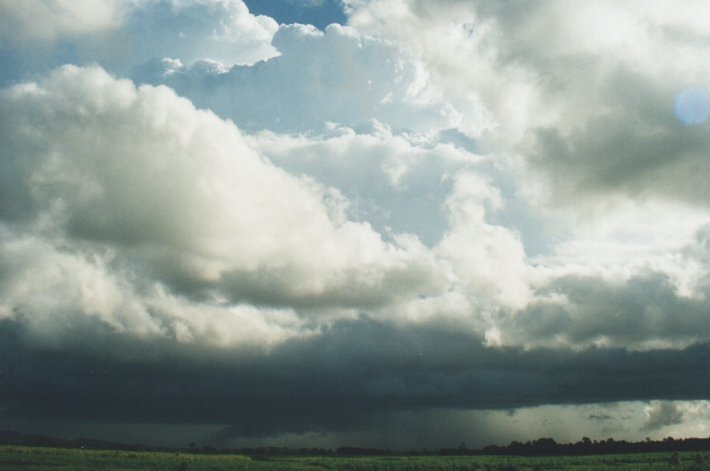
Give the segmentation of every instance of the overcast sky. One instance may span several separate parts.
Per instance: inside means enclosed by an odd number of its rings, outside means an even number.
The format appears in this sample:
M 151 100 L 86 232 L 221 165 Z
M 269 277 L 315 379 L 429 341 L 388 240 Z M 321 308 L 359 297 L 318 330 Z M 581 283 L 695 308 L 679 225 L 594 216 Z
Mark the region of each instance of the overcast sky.
M 710 122 L 710 7 L 706 0 L 526 0 L 0 0 L 0 429 L 159 444 L 427 447 L 476 446 L 549 436 L 558 441 L 710 436 Z

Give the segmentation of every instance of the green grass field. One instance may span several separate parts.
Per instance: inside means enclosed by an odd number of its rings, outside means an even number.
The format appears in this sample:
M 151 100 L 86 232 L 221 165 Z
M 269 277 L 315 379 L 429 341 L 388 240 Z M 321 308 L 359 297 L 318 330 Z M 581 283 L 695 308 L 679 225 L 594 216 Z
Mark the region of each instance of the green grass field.
M 338 457 L 292 457 L 254 458 L 240 455 L 85 450 L 16 446 L 0 446 L 0 470 L 74 471 L 105 470 L 207 471 L 252 470 L 435 470 L 527 471 L 558 470 L 710 470 L 710 456 L 706 459 L 697 453 L 665 453 L 564 457 L 550 457 L 462 456 L 440 457 L 436 456 Z

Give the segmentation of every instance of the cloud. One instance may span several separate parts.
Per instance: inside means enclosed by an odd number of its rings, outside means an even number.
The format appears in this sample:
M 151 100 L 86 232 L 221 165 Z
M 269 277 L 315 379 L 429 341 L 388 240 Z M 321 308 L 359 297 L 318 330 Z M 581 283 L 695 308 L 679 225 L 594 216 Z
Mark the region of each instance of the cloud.
M 502 204 L 499 193 L 476 174 L 461 173 L 457 176 L 453 189 L 446 202 L 450 212 L 450 228 L 443 238 L 437 249 L 450 262 L 453 269 L 476 297 L 492 300 L 496 306 L 507 306 L 522 307 L 527 304 L 529 292 L 526 276 L 527 260 L 523 246 L 517 234 L 507 228 L 489 223 L 486 219 L 486 207 L 495 208 Z
M 114 30 L 121 25 L 126 8 L 124 4 L 117 0 L 70 0 L 29 0 L 18 2 L 11 0 L 2 0 L 0 4 L 0 41 L 16 41 L 27 40 L 51 41 L 61 37 L 72 37 Z
M 592 347 L 622 347 L 630 349 L 680 348 L 705 339 L 708 335 L 704 320 L 708 310 L 707 260 L 706 227 L 698 226 L 707 216 L 683 206 L 648 203 L 641 206 L 632 205 L 616 213 L 612 212 L 590 224 L 579 223 L 569 241 L 557 244 L 554 254 L 535 257 L 527 279 L 533 294 L 529 304 L 516 312 L 502 312 L 492 324 L 496 324 L 496 338 L 504 344 L 529 347 L 552 345 L 580 349 Z M 656 227 L 659 219 L 669 223 L 668 231 Z
M 492 348 L 497 312 L 511 312 L 530 301 L 524 250 L 514 233 L 487 220 L 502 203 L 500 192 L 477 171 L 478 161 L 459 147 L 420 147 L 383 129 L 368 135 L 339 130 L 330 138 L 293 137 L 264 133 L 246 138 L 236 126 L 194 106 L 165 87 L 140 86 L 113 78 L 101 69 L 66 66 L 40 81 L 2 90 L 2 220 L 2 332 L 6 354 L 2 370 L 12 388 L 4 393 L 5 417 L 45 417 L 161 423 L 229 424 L 234 436 L 256 437 L 324 430 L 360 433 L 375 421 L 408 414 L 437 407 L 450 410 L 500 408 L 642 398 L 697 398 L 708 392 L 697 377 L 707 347 L 682 341 L 666 352 L 651 345 L 637 353 L 616 346 L 626 341 L 653 340 L 668 324 L 648 324 L 655 311 L 642 309 L 622 325 L 648 327 L 607 346 L 575 349 L 560 343 L 526 351 L 516 347 L 530 341 L 548 342 L 546 327 L 529 320 L 522 341 L 514 339 L 512 348 Z M 410 235 L 393 232 L 386 239 L 366 223 L 348 219 L 347 199 L 333 188 L 306 176 L 296 177 L 270 162 L 299 158 L 298 147 L 307 148 L 317 163 L 341 148 L 343 166 L 356 155 L 391 154 L 373 173 L 392 193 L 407 186 L 420 165 L 429 166 L 441 154 L 452 185 L 441 192 L 447 223 L 440 240 L 429 248 Z M 597 315 L 599 298 L 636 313 L 641 295 L 667 313 L 701 310 L 700 300 L 678 300 L 661 278 L 615 290 L 603 285 L 590 294 L 591 279 L 577 285 L 572 278 L 549 288 L 561 290 L 583 315 L 570 318 L 571 345 L 582 345 L 599 333 L 597 326 L 583 327 Z M 680 340 L 699 330 L 694 316 L 677 330 Z M 703 255 L 701 235 L 694 255 Z M 501 328 L 499 340 L 512 332 Z
M 248 137 L 250 143 L 274 163 L 292 174 L 305 174 L 328 186 L 336 188 L 347 199 L 349 217 L 370 223 L 380 233 L 409 233 L 415 235 L 430 247 L 436 245 L 448 228 L 448 209 L 445 204 L 452 187 L 454 176 L 465 169 L 470 172 L 485 172 L 482 158 L 461 147 L 441 142 L 437 134 L 424 140 L 395 132 L 381 123 L 359 132 L 351 128 L 330 123 L 322 135 L 316 136 L 293 135 L 264 131 Z
M 359 431 L 322 433 L 282 434 L 258 438 L 234 435 L 235 428 L 216 425 L 203 425 L 97 422 L 83 421 L 79 423 L 26 419 L 21 422 L 23 430 L 35 430 L 39 433 L 54 435 L 67 429 L 72 431 L 69 436 L 92 436 L 108 440 L 125 440 L 129 436 L 133 442 L 184 446 L 194 441 L 199 446 L 208 445 L 230 447 L 288 446 L 294 448 L 320 447 L 334 449 L 343 446 L 382 447 L 395 450 L 416 449 L 434 450 L 456 447 L 463 441 L 470 449 L 492 444 L 506 445 L 514 440 L 522 442 L 542 437 L 552 437 L 560 444 L 580 441 L 580 429 L 593 440 L 605 440 L 609 438 L 639 441 L 650 435 L 655 439 L 667 438 L 662 431 L 637 430 L 639 425 L 644 423 L 644 410 L 652 405 L 640 400 L 607 404 L 545 406 L 498 411 L 482 410 L 451 410 L 436 408 L 413 412 L 385 413 L 371 419 L 377 430 L 366 429 Z M 672 401 L 673 406 L 698 414 L 696 419 L 687 420 L 675 427 L 686 427 L 674 430 L 674 437 L 681 438 L 706 435 L 707 425 L 703 425 L 708 408 L 708 401 Z M 602 422 L 594 417 L 603 417 Z
M 411 233 L 427 243 L 449 283 L 449 293 L 437 301 L 405 300 L 392 309 L 392 316 L 399 309 L 410 313 L 434 310 L 430 315 L 447 316 L 462 309 L 472 311 L 466 316 L 472 318 L 492 305 L 524 306 L 528 300 L 527 258 L 519 236 L 514 230 L 491 222 L 492 217 L 504 208 L 505 202 L 493 182 L 488 180 L 487 160 L 460 147 L 440 142 L 438 136 L 432 138 L 433 143 L 414 139 L 407 135 L 395 134 L 389 129 L 379 126 L 373 132 L 356 134 L 351 128 L 333 128 L 333 134 L 326 137 L 285 136 L 263 131 L 252 138 L 252 142 L 275 162 L 292 173 L 304 173 L 341 190 L 351 204 L 350 213 L 369 222 L 383 234 L 405 232 Z M 454 308 L 451 303 L 454 294 L 460 298 L 459 308 Z
M 110 274 L 106 286 L 115 292 L 98 316 L 107 322 L 118 322 L 124 311 L 120 291 L 134 291 L 150 314 L 139 313 L 150 318 L 165 310 L 175 317 L 201 316 L 216 319 L 241 303 L 269 306 L 324 308 L 373 307 L 422 292 L 437 292 L 442 284 L 433 257 L 415 237 L 394 234 L 388 243 L 368 224 L 349 221 L 337 191 L 307 178 L 295 178 L 272 164 L 250 147 L 234 124 L 220 120 L 210 113 L 198 110 L 166 88 L 136 87 L 129 81 L 114 79 L 99 68 L 66 67 L 59 69 L 42 82 L 19 85 L 2 91 L 3 142 L 7 144 L 2 154 L 2 207 L 0 213 L 9 247 L 30 237 L 45 248 L 46 258 L 33 261 L 40 266 L 54 257 Z M 29 315 L 52 311 L 50 306 L 34 307 Z M 166 302 L 156 301 L 161 289 L 167 289 Z M 200 329 L 197 321 L 185 325 L 188 330 Z M 189 305 L 198 302 L 207 303 L 202 311 Z M 27 269 L 18 253 L 17 270 Z M 91 309 L 79 306 L 79 311 L 90 314 Z M 54 289 L 54 282 L 46 283 L 46 290 Z M 254 308 L 255 317 L 264 313 Z
M 15 320 L 4 320 L 0 326 L 3 343 L 2 368 L 7 387 L 1 392 L 6 419 L 29 417 L 88 419 L 107 422 L 230 425 L 230 437 L 264 437 L 322 431 L 364 433 L 380 422 L 386 432 L 410 423 L 433 418 L 426 411 L 438 409 L 449 418 L 468 410 L 505 410 L 549 404 L 573 404 L 659 398 L 681 400 L 707 397 L 707 382 L 697 380 L 704 367 L 700 358 L 707 355 L 707 345 L 674 351 L 627 352 L 621 349 L 593 350 L 571 354 L 558 350 L 488 349 L 466 333 L 449 330 L 435 323 L 399 326 L 362 317 L 354 320 L 336 321 L 316 335 L 295 337 L 274 347 L 268 354 L 215 347 L 180 346 L 98 330 L 71 348 L 39 345 L 29 337 L 25 325 Z M 606 410 L 588 406 L 572 416 L 583 417 Z M 439 422 L 443 434 L 461 428 L 455 420 L 449 425 Z M 526 420 L 555 419 L 542 410 Z M 498 418 L 499 427 L 514 427 L 512 418 Z M 637 410 L 636 433 L 642 428 L 644 414 Z
M 425 68 L 430 86 L 439 90 L 441 99 L 464 107 L 472 102 L 497 124 L 491 127 L 478 120 L 477 149 L 489 159 L 506 161 L 505 178 L 496 177 L 493 184 L 508 206 L 522 198 L 533 226 L 517 214 L 515 224 L 525 240 L 536 226 L 547 242 L 538 256 L 531 260 L 498 258 L 489 266 L 459 256 L 458 260 L 469 269 L 490 273 L 504 266 L 532 264 L 517 287 L 507 281 L 499 299 L 519 299 L 518 310 L 498 312 L 488 323 L 488 341 L 530 346 L 551 344 L 584 349 L 596 343 L 643 349 L 687 345 L 696 341 L 706 307 L 703 279 L 707 264 L 696 249 L 696 236 L 707 223 L 704 127 L 687 127 L 674 116 L 674 99 L 692 83 L 703 89 L 710 71 L 695 59 L 706 47 L 707 27 L 697 18 L 706 18 L 707 9 L 696 1 L 679 10 L 664 2 L 600 2 L 581 6 L 555 0 L 519 3 L 447 1 L 442 5 L 424 1 L 346 1 L 350 25 L 362 32 L 396 42 Z M 503 250 L 505 237 L 492 236 L 502 254 L 515 254 L 515 243 Z
M 332 24 L 323 32 L 311 26 L 285 24 L 274 35 L 273 44 L 282 55 L 252 66 L 239 66 L 228 68 L 213 62 L 199 62 L 189 67 L 170 59 L 149 62 L 136 69 L 133 78 L 138 82 L 168 85 L 200 107 L 208 108 L 224 118 L 229 118 L 245 129 L 268 129 L 279 132 L 322 131 L 327 121 L 359 129 L 372 126 L 373 119 L 397 130 L 407 130 L 421 133 L 452 128 L 460 118 L 460 113 L 451 105 L 428 96 L 426 72 L 414 62 L 401 55 L 396 45 L 360 34 L 357 30 Z
M 679 405 L 669 402 L 656 402 L 653 406 L 649 406 L 646 410 L 646 422 L 644 426 L 644 430 L 653 431 L 658 430 L 666 426 L 675 425 L 680 424 L 684 422 L 684 413 L 682 409 Z
M 331 25 L 324 32 L 298 25 L 281 27 L 273 39 L 281 55 L 266 62 L 227 70 L 215 63 L 204 62 L 188 67 L 171 60 L 148 63 L 136 73 L 136 80 L 167 84 L 186 97 L 247 129 L 269 128 L 254 140 L 275 162 L 292 172 L 304 172 L 339 189 L 350 200 L 352 214 L 372 224 L 384 234 L 389 230 L 412 232 L 431 246 L 437 245 L 436 254 L 445 261 L 456 286 L 466 285 L 465 296 L 475 297 L 482 305 L 493 299 L 500 303 L 521 306 L 527 301 L 524 248 L 518 237 L 509 229 L 491 224 L 486 217 L 504 207 L 503 199 L 494 188 L 495 184 L 477 176 L 487 171 L 473 153 L 475 141 L 456 127 L 462 115 L 446 101 L 430 93 L 425 70 L 389 43 L 365 36 L 350 28 Z M 313 136 L 286 136 L 282 133 L 317 133 Z M 456 181 L 457 196 L 448 195 Z M 289 87 L 283 85 L 282 77 L 289 77 Z M 474 112 L 469 122 L 482 117 Z
M 242 0 L 148 0 L 137 3 L 120 34 L 130 53 L 130 65 L 137 65 L 149 60 L 168 57 L 180 60 L 188 65 L 199 60 L 214 60 L 229 66 L 236 64 L 249 64 L 275 56 L 277 52 L 271 44 L 272 38 L 278 27 L 276 22 L 268 16 L 252 15 Z
M 479 159 L 464 149 L 396 134 L 384 126 L 362 135 L 349 128 L 331 126 L 332 137 L 310 138 L 263 133 L 245 140 L 236 128 L 178 98 L 165 88 L 135 87 L 129 82 L 114 80 L 98 68 L 82 69 L 65 67 L 40 84 L 23 84 L 4 91 L 7 114 L 16 118 L 3 137 L 7 144 L 3 217 L 32 231 L 51 231 L 83 251 L 93 244 L 110 249 L 113 270 L 140 273 L 135 289 L 148 290 L 153 282 L 195 303 L 240 303 L 312 310 L 337 316 L 363 308 L 378 316 L 407 319 L 460 318 L 478 332 L 487 332 L 491 344 L 536 345 L 548 336 L 533 339 L 510 322 L 491 314 L 503 306 L 512 312 L 534 301 L 529 310 L 555 316 L 557 312 L 598 312 L 597 300 L 575 297 L 600 281 L 596 272 L 583 275 L 560 266 L 543 276 L 536 293 L 530 290 L 530 272 L 521 241 L 514 231 L 488 221 L 503 205 L 502 193 L 483 176 Z M 388 220 L 382 217 L 375 232 L 367 221 L 378 211 L 398 210 L 405 206 L 372 206 L 355 222 L 349 220 L 353 202 L 379 179 L 382 199 L 417 193 L 421 182 L 407 180 L 417 172 L 434 170 L 445 185 L 434 189 L 432 204 L 442 224 L 427 248 L 412 236 L 396 232 L 383 239 Z M 571 333 L 585 325 L 585 316 L 568 318 L 571 330 L 559 345 L 578 348 L 608 341 L 601 325 L 587 333 Z M 634 348 L 650 348 L 666 343 L 687 346 L 692 340 L 685 330 L 672 340 L 644 327 L 637 329 Z M 370 172 L 355 180 L 346 166 L 370 154 Z M 258 155 L 253 145 L 290 171 L 309 173 L 310 177 L 295 178 Z M 319 40 L 332 33 L 348 44 L 357 37 L 333 28 L 326 33 L 309 32 Z M 666 317 L 677 309 L 660 299 L 652 311 Z M 672 299 L 676 292 L 659 291 Z M 655 278 L 663 281 L 667 268 Z M 333 155 L 342 154 L 334 167 Z M 531 319 L 522 313 L 514 319 Z M 417 232 L 417 227 L 398 227 Z M 113 142 L 126 142 L 120 149 Z
M 710 334 L 707 330 L 705 320 L 708 313 L 706 286 L 700 296 L 693 298 L 678 295 L 669 279 L 662 274 L 650 272 L 632 277 L 628 280 L 604 282 L 598 278 L 587 278 L 570 276 L 557 279 L 535 292 L 543 299 L 530 305 L 502 322 L 501 330 L 511 343 L 532 346 L 556 345 L 575 348 L 602 347 L 622 347 L 630 349 L 677 348 L 707 339 Z M 543 300 L 544 294 L 549 294 L 549 300 Z
M 605 1 L 582 5 L 553 0 L 524 2 L 383 0 L 345 2 L 350 25 L 318 29 L 251 14 L 241 0 L 149 0 L 84 9 L 75 19 L 67 3 L 57 24 L 38 34 L 43 15 L 21 16 L 51 3 L 0 4 L 22 31 L 0 49 L 6 87 L 0 91 L 0 354 L 2 421 L 65 423 L 170 425 L 182 437 L 185 427 L 253 444 L 330 433 L 328 440 L 350 439 L 369 444 L 395 433 L 391 446 L 456 446 L 464 434 L 467 441 L 524 439 L 523 430 L 545 430 L 572 439 L 581 426 L 607 435 L 710 433 L 697 417 L 707 417 L 707 381 L 702 381 L 708 356 L 708 228 L 703 101 L 709 70 L 695 59 L 705 53 L 708 20 L 701 2 L 671 9 L 668 2 Z M 489 432 L 465 432 L 471 420 Z
M 672 114 L 673 96 L 682 84 L 649 86 L 648 80 L 633 73 L 619 72 L 619 77 L 607 79 L 610 83 L 609 100 L 614 101 L 597 116 L 591 116 L 579 127 L 566 132 L 553 128 L 541 128 L 533 132 L 535 143 L 531 149 L 532 161 L 542 166 L 549 177 L 557 198 L 563 199 L 578 195 L 583 198 L 619 193 L 638 198 L 655 194 L 704 207 L 707 195 L 701 181 L 705 176 L 705 149 L 708 144 L 701 129 L 684 127 Z
M 351 25 L 368 33 L 395 39 L 426 65 L 432 82 L 444 90 L 443 95 L 451 101 L 467 82 L 466 91 L 477 96 L 499 125 L 486 137 L 493 149 L 517 152 L 533 175 L 527 180 L 536 183 L 542 178 L 542 196 L 549 204 L 580 207 L 590 200 L 606 200 L 614 194 L 636 198 L 647 195 L 657 195 L 705 206 L 705 135 L 700 128 L 686 128 L 672 115 L 675 96 L 690 85 L 707 87 L 710 69 L 696 59 L 706 47 L 707 27 L 699 18 L 707 19 L 707 10 L 701 2 L 691 2 L 679 10 L 666 1 L 644 2 L 597 2 L 583 6 L 555 0 L 518 3 L 448 1 L 442 6 L 423 1 L 383 1 L 348 1 Z
M 227 67 L 236 64 L 252 64 L 275 56 L 279 53 L 270 42 L 279 25 L 269 16 L 252 15 L 242 0 L 139 0 L 133 1 L 115 0 L 98 2 L 93 0 L 71 1 L 60 0 L 42 1 L 29 0 L 25 2 L 4 1 L 0 3 L 3 28 L 0 37 L 0 64 L 4 72 L 0 84 L 7 85 L 35 79 L 62 65 L 91 66 L 99 62 L 104 69 L 121 76 L 128 76 L 133 68 L 148 61 L 169 57 L 189 65 L 196 61 L 207 60 L 217 61 Z

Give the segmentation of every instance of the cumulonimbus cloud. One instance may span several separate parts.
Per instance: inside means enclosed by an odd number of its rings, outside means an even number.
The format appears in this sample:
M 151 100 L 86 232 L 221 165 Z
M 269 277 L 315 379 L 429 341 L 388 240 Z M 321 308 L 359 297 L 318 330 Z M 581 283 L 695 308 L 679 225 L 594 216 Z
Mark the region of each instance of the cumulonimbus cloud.
M 672 10 L 669 2 L 604 1 L 595 3 L 389 0 L 345 1 L 350 24 L 319 30 L 252 15 L 240 0 L 138 1 L 123 13 L 112 3 L 36 34 L 43 16 L 15 22 L 23 31 L 0 54 L 11 72 L 0 95 L 0 368 L 10 387 L 0 392 L 6 416 L 193 423 L 230 422 L 229 434 L 251 437 L 322 430 L 354 433 L 381 422 L 389 431 L 439 408 L 454 422 L 457 409 L 536 407 L 541 404 L 662 399 L 682 401 L 707 397 L 707 325 L 708 223 L 704 125 L 699 118 L 681 120 L 673 99 L 692 82 L 700 97 L 708 75 L 706 64 L 692 59 L 705 50 L 707 9 L 694 0 Z M 639 432 L 661 433 L 691 422 L 687 402 L 665 407 L 633 407 Z M 63 2 L 0 3 L 12 15 L 39 5 L 63 5 L 69 17 L 74 4 Z M 58 63 L 101 64 L 63 67 L 45 74 Z M 14 46 L 35 54 L 25 62 Z
M 130 81 L 114 79 L 99 68 L 63 67 L 42 82 L 16 86 L 2 91 L 2 139 L 7 145 L 2 154 L 2 206 L 0 216 L 7 227 L 6 238 L 36 237 L 65 256 L 105 260 L 107 270 L 134 277 L 131 288 L 140 291 L 157 282 L 190 299 L 229 304 L 247 302 L 259 305 L 363 306 L 381 303 L 405 294 L 435 290 L 438 283 L 433 258 L 416 238 L 403 236 L 386 243 L 368 224 L 349 221 L 344 216 L 343 201 L 336 192 L 309 179 L 293 177 L 263 158 L 247 144 L 237 128 L 208 112 L 200 111 L 165 87 L 135 87 Z M 117 316 L 122 306 L 115 306 Z

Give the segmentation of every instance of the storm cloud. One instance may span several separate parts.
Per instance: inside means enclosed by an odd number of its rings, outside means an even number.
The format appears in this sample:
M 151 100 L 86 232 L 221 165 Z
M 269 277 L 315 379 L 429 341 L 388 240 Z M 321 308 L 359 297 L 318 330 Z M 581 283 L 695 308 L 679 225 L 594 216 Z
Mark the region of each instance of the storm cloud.
M 0 3 L 1 16 L 13 19 L 0 42 L 0 426 L 34 432 L 75 433 L 172 445 L 193 435 L 212 444 L 302 444 L 432 447 L 532 439 L 543 433 L 561 439 L 707 435 L 710 331 L 708 170 L 705 113 L 710 70 L 701 58 L 707 53 L 710 9 L 701 2 L 631 1 L 579 4 L 559 1 L 501 2 L 353 0 L 284 6 L 277 18 L 253 14 L 241 0 L 143 0 L 132 2 L 84 2 L 81 12 L 67 2 Z M 319 27 L 298 23 L 319 10 L 346 23 Z

